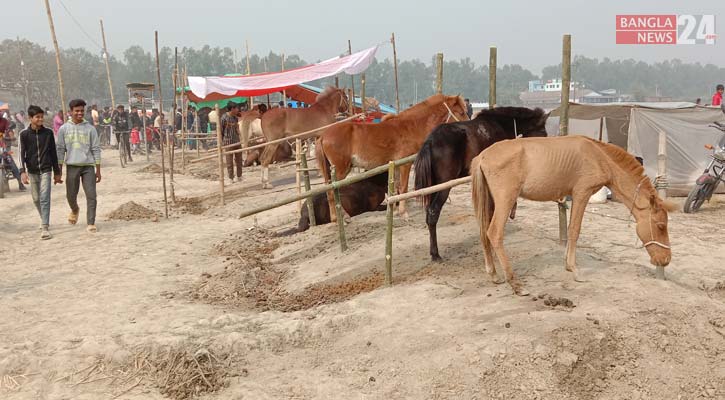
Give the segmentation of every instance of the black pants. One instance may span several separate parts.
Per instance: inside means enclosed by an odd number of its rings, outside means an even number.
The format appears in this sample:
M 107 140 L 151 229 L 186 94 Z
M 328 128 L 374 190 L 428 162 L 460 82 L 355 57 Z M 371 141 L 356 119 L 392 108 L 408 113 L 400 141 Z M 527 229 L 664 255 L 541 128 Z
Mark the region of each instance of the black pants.
M 119 146 L 123 145 L 126 151 L 126 154 L 129 160 L 132 160 L 131 155 L 131 150 L 129 138 L 129 132 L 122 132 L 116 131 L 115 133 L 117 141 L 119 145 Z
M 68 165 L 66 168 L 66 183 L 67 201 L 72 211 L 76 213 L 80 210 L 77 202 L 77 198 L 81 184 L 82 183 L 87 202 L 87 225 L 95 225 L 97 201 L 96 196 L 96 187 L 95 166 L 76 166 Z

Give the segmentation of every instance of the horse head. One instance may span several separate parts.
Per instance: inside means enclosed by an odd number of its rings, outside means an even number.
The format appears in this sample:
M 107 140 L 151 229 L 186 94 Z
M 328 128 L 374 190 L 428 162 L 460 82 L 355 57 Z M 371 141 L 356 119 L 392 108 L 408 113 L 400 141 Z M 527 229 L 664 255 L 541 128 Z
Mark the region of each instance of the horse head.
M 444 96 L 443 104 L 446 108 L 449 115 L 449 119 L 452 118 L 457 121 L 469 120 L 467 113 L 467 108 L 464 100 L 462 96 L 457 95 L 455 96 Z
M 642 242 L 650 257 L 650 261 L 653 265 L 663 267 L 668 265 L 671 259 L 671 255 L 670 242 L 668 232 L 668 211 L 674 211 L 674 205 L 660 199 L 651 184 L 642 191 L 648 191 L 649 197 L 648 201 L 643 195 L 639 205 L 635 199 L 632 208 L 632 213 L 637 221 L 636 226 L 636 233 Z M 649 179 L 645 176 L 643 179 L 649 183 Z M 639 192 L 641 184 L 637 186 L 637 192 Z
M 522 137 L 546 137 L 547 135 L 546 127 L 545 125 L 550 113 L 544 113 L 542 109 L 537 108 L 533 111 L 540 115 L 533 118 L 530 124 L 524 132 L 522 132 Z
M 348 111 L 349 107 L 349 102 L 346 93 L 345 89 L 336 88 L 336 87 L 329 86 L 322 92 L 318 95 L 316 99 L 316 103 L 323 103 L 327 105 L 325 106 L 332 108 L 333 113 L 343 113 Z

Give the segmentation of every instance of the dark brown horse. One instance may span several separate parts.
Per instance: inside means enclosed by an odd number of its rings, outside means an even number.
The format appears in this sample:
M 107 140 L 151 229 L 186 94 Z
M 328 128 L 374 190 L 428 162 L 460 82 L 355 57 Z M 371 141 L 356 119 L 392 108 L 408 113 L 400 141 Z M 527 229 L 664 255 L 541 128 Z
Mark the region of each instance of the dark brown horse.
M 533 110 L 521 107 L 500 107 L 490 110 L 483 110 L 470 121 L 443 124 L 435 128 L 430 134 L 421 148 L 415 162 L 415 190 L 446 182 L 453 179 L 468 176 L 471 160 L 483 150 L 499 141 L 515 138 L 517 134 L 526 137 L 546 136 L 545 123 L 549 115 L 538 108 Z M 427 195 L 421 197 L 426 210 L 426 220 L 430 237 L 430 254 L 433 261 L 441 261 L 438 249 L 436 226 L 443 206 L 448 198 L 450 189 Z
M 342 123 L 326 129 L 316 141 L 316 155 L 318 164 L 326 182 L 330 181 L 330 164 L 336 167 L 337 180 L 345 178 L 353 166 L 368 169 L 414 154 L 419 150 L 429 132 L 436 126 L 450 120 L 467 120 L 465 103 L 460 96 L 448 96 L 436 94 L 398 115 L 388 116 L 379 124 Z M 400 179 L 398 183 L 398 193 L 406 193 L 408 186 L 408 181 L 411 165 L 407 164 L 399 167 Z M 400 202 L 399 214 L 407 217 L 405 203 Z M 328 193 L 329 210 L 334 210 L 332 194 Z M 333 212 L 333 221 L 337 220 Z
M 353 216 L 372 211 L 386 211 L 386 206 L 381 205 L 387 193 L 388 173 L 382 173 L 356 183 L 340 188 L 340 192 L 341 204 L 347 214 Z M 301 214 L 297 227 L 286 230 L 278 234 L 280 236 L 286 236 L 305 231 L 309 228 L 310 224 L 309 219 L 309 212 L 306 203 L 312 199 L 316 225 L 326 224 L 331 222 L 330 212 L 325 194 L 320 194 L 310 199 L 305 200 L 300 212 Z
M 329 87 L 317 96 L 316 102 L 307 108 L 274 108 L 264 113 L 261 118 L 261 127 L 266 141 L 271 141 L 318 128 L 335 122 L 335 115 L 340 112 L 346 112 L 348 108 L 348 99 L 343 89 Z M 278 145 L 274 144 L 265 147 L 261 157 L 262 169 L 262 182 L 264 188 L 271 188 L 268 177 L 268 167 L 272 160 Z

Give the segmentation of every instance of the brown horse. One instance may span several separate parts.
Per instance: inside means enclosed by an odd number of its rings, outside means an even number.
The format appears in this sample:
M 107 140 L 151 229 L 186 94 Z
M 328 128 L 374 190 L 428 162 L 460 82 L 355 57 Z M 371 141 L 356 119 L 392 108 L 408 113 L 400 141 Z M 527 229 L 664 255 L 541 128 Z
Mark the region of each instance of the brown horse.
M 318 95 L 314 104 L 307 108 L 275 108 L 268 111 L 261 117 L 262 130 L 266 141 L 271 141 L 318 128 L 335 122 L 335 114 L 348 111 L 348 100 L 344 90 L 333 87 L 329 87 Z M 276 151 L 277 145 L 273 144 L 265 147 L 261 157 L 262 169 L 262 178 L 263 188 L 272 188 L 268 178 L 268 168 Z
M 402 158 L 418 152 L 426 138 L 433 128 L 452 119 L 457 120 L 468 120 L 465 103 L 460 96 L 447 96 L 436 94 L 398 115 L 387 116 L 378 124 L 342 123 L 326 129 L 316 142 L 316 156 L 319 167 L 326 182 L 330 182 L 330 164 L 335 166 L 337 179 L 345 178 L 353 166 L 369 169 L 382 165 L 390 161 Z M 411 165 L 407 164 L 399 167 L 400 179 L 397 186 L 399 193 L 406 193 L 408 186 L 408 181 Z M 328 193 L 328 201 L 332 217 L 335 222 L 334 204 L 331 193 Z M 407 217 L 405 201 L 401 201 L 398 214 Z
M 493 282 L 502 283 L 496 275 L 492 251 L 496 254 L 504 270 L 506 280 L 518 296 L 528 294 L 516 277 L 503 247 L 504 227 L 510 212 L 518 196 L 535 201 L 554 201 L 568 195 L 572 197 L 572 204 L 565 262 L 566 270 L 572 272 L 575 280 L 580 281 L 576 265 L 576 246 L 584 213 L 589 197 L 604 186 L 608 186 L 630 211 L 636 221 L 636 232 L 650 256 L 650 262 L 657 267 L 667 266 L 672 258 L 668 233 L 668 211 L 673 209 L 671 205 L 661 200 L 639 162 L 631 155 L 617 146 L 603 143 L 581 136 L 551 138 L 527 138 L 498 142 L 482 152 L 473 159 L 471 166 L 473 203 L 480 228 L 480 237 L 484 250 L 486 271 Z
M 242 147 L 247 147 L 250 140 L 255 138 L 255 133 L 259 133 L 261 137 L 261 128 L 257 130 L 254 125 L 256 120 L 261 118 L 263 114 L 265 114 L 267 110 L 267 105 L 263 103 L 255 105 L 252 110 L 241 112 L 238 117 L 238 127 L 240 135 L 240 139 Z

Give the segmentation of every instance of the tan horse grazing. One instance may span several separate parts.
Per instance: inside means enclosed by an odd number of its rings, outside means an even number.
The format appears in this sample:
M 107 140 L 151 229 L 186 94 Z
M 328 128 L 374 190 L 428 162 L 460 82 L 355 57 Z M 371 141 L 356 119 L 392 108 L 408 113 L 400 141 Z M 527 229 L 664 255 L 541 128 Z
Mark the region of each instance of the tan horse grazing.
M 643 168 L 635 158 L 624 150 L 614 145 L 606 144 L 581 136 L 548 138 L 527 138 L 504 141 L 494 144 L 474 158 L 471 165 L 473 203 L 480 228 L 480 237 L 485 255 L 485 269 L 494 283 L 502 283 L 497 276 L 493 260 L 492 247 L 503 267 L 506 279 L 518 296 L 528 294 L 516 277 L 503 247 L 504 225 L 518 196 L 535 201 L 555 201 L 568 195 L 572 196 L 572 203 L 565 264 L 566 270 L 572 272 L 575 280 L 582 281 L 577 273 L 576 260 L 576 246 L 586 205 L 590 197 L 603 186 L 608 186 L 630 211 L 636 221 L 636 232 L 650 256 L 650 262 L 659 267 L 667 266 L 672 258 L 668 233 L 668 211 L 673 209 L 670 204 L 660 199 Z
M 335 114 L 348 111 L 348 100 L 344 90 L 333 87 L 329 87 L 317 96 L 315 103 L 306 108 L 275 108 L 268 111 L 261 117 L 261 125 L 266 141 L 271 141 L 318 128 L 335 122 Z M 262 178 L 263 188 L 272 188 L 268 178 L 268 167 L 276 151 L 277 145 L 273 144 L 265 147 L 261 157 L 262 169 Z
M 326 182 L 330 182 L 330 164 L 335 166 L 337 179 L 345 178 L 353 166 L 370 169 L 418 152 L 429 133 L 438 125 L 453 120 L 468 120 L 465 104 L 462 97 L 436 94 L 397 115 L 387 115 L 379 124 L 362 124 L 349 122 L 336 125 L 326 129 L 316 142 L 316 156 L 319 167 Z M 398 193 L 406 193 L 411 163 L 399 167 Z M 328 199 L 331 215 L 335 222 L 334 203 L 332 193 L 328 193 Z M 407 217 L 405 201 L 401 201 L 398 214 Z

